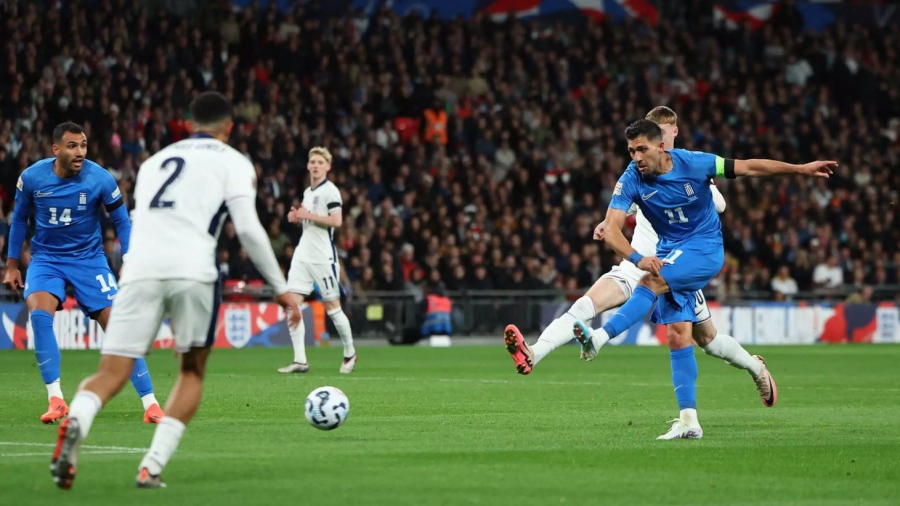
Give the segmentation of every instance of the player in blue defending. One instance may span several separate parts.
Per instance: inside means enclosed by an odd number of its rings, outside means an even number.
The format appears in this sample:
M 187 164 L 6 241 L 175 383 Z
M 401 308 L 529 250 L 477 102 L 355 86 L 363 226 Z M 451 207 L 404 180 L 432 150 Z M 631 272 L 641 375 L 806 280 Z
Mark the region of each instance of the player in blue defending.
M 115 278 L 109 267 L 103 250 L 100 220 L 102 204 L 113 219 L 123 251 L 127 253 L 130 234 L 130 220 L 115 180 L 105 169 L 86 159 L 87 139 L 81 127 L 73 123 L 62 123 L 54 129 L 52 149 L 55 157 L 39 161 L 24 171 L 17 181 L 16 204 L 11 224 L 8 255 L 4 283 L 17 292 L 23 285 L 17 262 L 27 233 L 29 213 L 34 210 L 35 233 L 31 241 L 31 260 L 24 285 L 24 293 L 34 333 L 34 344 L 37 360 L 49 396 L 49 409 L 41 418 L 42 423 L 53 423 L 69 413 L 60 386 L 60 354 L 53 327 L 54 315 L 66 297 L 66 285 L 71 285 L 81 309 L 105 329 L 113 300 L 118 290 Z M 158 423 L 163 413 L 154 395 L 150 377 L 145 360 L 136 361 L 131 380 L 144 403 L 144 423 Z
M 581 343 L 583 358 L 593 358 L 604 344 L 637 323 L 655 307 L 651 320 L 667 326 L 673 382 L 680 415 L 669 431 L 657 439 L 701 438 L 703 434 L 696 413 L 696 390 L 697 366 L 692 343 L 692 327 L 695 320 L 693 296 L 721 270 L 724 260 L 721 226 L 712 198 L 708 179 L 715 177 L 755 177 L 796 174 L 828 178 L 837 164 L 831 161 L 819 161 L 801 165 L 794 165 L 772 160 L 729 160 L 710 154 L 679 149 L 665 150 L 660 126 L 650 120 L 641 120 L 629 125 L 625 132 L 632 161 L 616 184 L 606 217 L 606 243 L 617 253 L 649 273 L 643 277 L 631 297 L 608 322 L 588 336 L 575 329 L 576 339 Z M 643 257 L 633 249 L 622 232 L 627 211 L 633 203 L 637 204 L 658 234 L 659 240 L 656 257 Z

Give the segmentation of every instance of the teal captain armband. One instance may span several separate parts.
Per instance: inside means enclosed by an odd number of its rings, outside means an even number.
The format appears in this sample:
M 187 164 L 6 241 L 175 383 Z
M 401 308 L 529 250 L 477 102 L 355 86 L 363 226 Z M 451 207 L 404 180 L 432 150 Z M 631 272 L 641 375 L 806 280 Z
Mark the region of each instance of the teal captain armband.
M 735 159 L 726 159 L 716 155 L 715 163 L 716 167 L 716 177 L 724 177 L 727 179 L 736 179 L 735 168 Z

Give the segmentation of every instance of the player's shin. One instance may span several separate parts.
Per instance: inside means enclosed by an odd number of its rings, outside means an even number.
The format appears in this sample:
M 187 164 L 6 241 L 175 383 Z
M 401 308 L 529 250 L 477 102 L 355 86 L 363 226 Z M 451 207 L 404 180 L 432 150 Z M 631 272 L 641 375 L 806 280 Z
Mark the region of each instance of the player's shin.
M 135 361 L 131 376 L 131 382 L 141 399 L 145 410 L 154 404 L 158 404 L 153 389 L 152 382 L 148 367 L 145 359 L 137 359 Z
M 656 294 L 650 289 L 644 286 L 638 286 L 634 291 L 631 298 L 604 324 L 602 328 L 610 338 L 614 338 L 642 320 L 650 311 L 657 298 Z
M 177 449 L 186 427 L 185 423 L 171 416 L 165 416 L 157 426 L 149 450 L 140 463 L 139 469 L 146 468 L 151 475 L 159 475 L 163 470 Z M 168 404 L 165 409 L 169 411 L 173 408 Z
M 577 321 L 591 321 L 596 315 L 592 299 L 585 295 L 576 301 L 568 311 L 556 319 L 543 331 L 538 340 L 531 348 L 534 355 L 533 361 L 535 365 L 554 350 L 572 340 L 572 332 L 573 324 Z
M 53 327 L 53 315 L 45 311 L 37 309 L 31 312 L 31 320 L 34 336 L 34 346 L 38 365 L 44 382 L 48 388 L 48 396 L 62 398 L 62 393 L 59 387 L 61 357 Z
M 677 350 L 670 350 L 670 359 L 674 391 L 681 414 L 682 421 L 691 426 L 698 426 L 696 415 L 696 382 L 698 375 L 698 369 L 693 346 L 693 345 Z
M 341 307 L 327 311 L 327 314 L 335 326 L 343 345 L 343 354 L 345 358 L 353 357 L 356 353 L 353 342 L 352 331 L 349 320 Z
M 294 363 L 301 364 L 308 364 L 305 347 L 305 338 L 306 334 L 304 321 L 301 318 L 299 325 L 294 328 L 289 328 L 289 333 L 291 338 L 294 354 Z
M 702 348 L 706 354 L 723 360 L 730 365 L 747 371 L 754 375 L 759 375 L 764 367 L 762 363 L 754 358 L 731 336 L 718 333 L 708 344 Z

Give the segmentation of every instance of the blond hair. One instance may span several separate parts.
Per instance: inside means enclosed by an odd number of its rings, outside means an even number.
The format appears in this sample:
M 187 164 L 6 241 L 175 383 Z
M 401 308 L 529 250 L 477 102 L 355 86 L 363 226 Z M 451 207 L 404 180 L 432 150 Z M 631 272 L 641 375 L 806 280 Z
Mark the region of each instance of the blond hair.
M 667 124 L 676 125 L 677 121 L 677 114 L 670 108 L 666 106 L 657 106 L 647 113 L 645 119 L 652 121 L 658 124 Z
M 315 155 L 322 156 L 329 165 L 332 163 L 332 155 L 326 147 L 322 146 L 317 146 L 310 149 L 310 150 L 308 155 L 310 159 Z

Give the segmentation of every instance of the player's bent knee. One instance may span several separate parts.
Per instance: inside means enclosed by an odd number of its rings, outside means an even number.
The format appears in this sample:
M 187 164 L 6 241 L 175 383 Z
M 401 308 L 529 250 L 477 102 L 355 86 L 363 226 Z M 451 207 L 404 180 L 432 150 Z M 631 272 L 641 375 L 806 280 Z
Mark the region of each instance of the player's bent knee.
M 601 278 L 585 293 L 593 301 L 595 313 L 599 314 L 614 307 L 618 307 L 625 303 L 627 299 L 623 290 L 615 280 L 608 278 Z
M 706 322 L 699 324 L 693 326 L 692 335 L 693 333 L 693 339 L 699 346 L 704 347 L 708 345 L 716 337 L 717 331 L 711 320 L 707 320 Z
M 644 275 L 639 282 L 639 286 L 643 286 L 653 291 L 656 295 L 660 295 L 669 291 L 667 281 L 661 276 L 654 276 L 648 273 L 649 274 Z
M 134 365 L 135 360 L 133 358 L 124 356 L 104 354 L 101 358 L 98 368 L 98 372 L 108 376 L 111 381 L 120 389 L 127 382 L 131 375 Z
M 329 301 L 324 301 L 324 306 L 325 304 L 326 311 L 331 311 L 339 309 L 341 309 L 340 299 L 337 299 Z

